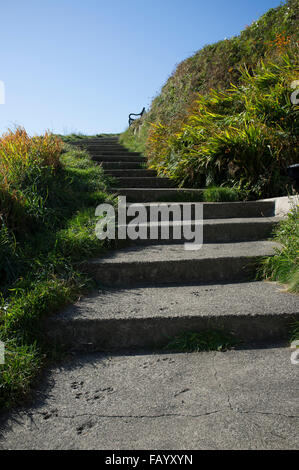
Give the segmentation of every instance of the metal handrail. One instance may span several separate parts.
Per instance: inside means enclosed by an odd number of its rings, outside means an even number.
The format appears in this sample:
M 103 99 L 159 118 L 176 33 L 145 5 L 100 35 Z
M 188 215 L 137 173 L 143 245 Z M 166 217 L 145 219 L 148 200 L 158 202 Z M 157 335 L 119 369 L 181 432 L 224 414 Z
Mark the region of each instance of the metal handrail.
M 134 119 L 130 116 L 137 116 L 142 117 L 142 116 L 145 112 L 145 108 L 144 106 L 141 112 L 142 113 L 137 114 L 133 113 L 129 114 L 129 127 L 132 123 L 132 121 L 133 123 L 135 119 Z

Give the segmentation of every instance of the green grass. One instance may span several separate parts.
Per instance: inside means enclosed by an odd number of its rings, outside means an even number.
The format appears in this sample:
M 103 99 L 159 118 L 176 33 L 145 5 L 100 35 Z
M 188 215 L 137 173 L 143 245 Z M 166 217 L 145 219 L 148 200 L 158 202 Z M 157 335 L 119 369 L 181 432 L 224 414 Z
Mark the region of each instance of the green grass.
M 209 187 L 211 188 L 207 188 L 204 192 L 204 201 L 207 202 L 233 202 L 238 201 L 240 200 L 240 196 L 239 192 L 235 189 L 234 188 L 218 187 Z
M 275 255 L 264 259 L 259 269 L 259 276 L 266 279 L 279 282 L 286 285 L 289 291 L 295 293 L 299 294 L 299 205 L 297 200 L 292 209 L 285 220 L 281 221 L 274 233 L 274 240 L 280 243 L 283 246 L 281 250 L 277 250 Z
M 231 348 L 237 345 L 236 339 L 230 334 L 222 331 L 214 330 L 207 330 L 209 331 L 195 332 L 187 332 L 177 336 L 171 339 L 168 344 L 164 348 L 165 350 L 179 352 L 189 352 L 212 351 L 223 351 Z
M 114 198 L 107 193 L 107 186 L 102 169 L 91 161 L 87 153 L 65 145 L 60 158 L 60 168 L 55 174 L 47 171 L 41 175 L 40 181 L 35 175 L 34 182 L 28 177 L 21 187 L 8 190 L 28 195 L 26 206 L 21 205 L 24 196 L 20 197 L 21 210 L 14 213 L 7 212 L 0 226 L 0 279 L 1 283 L 0 306 L 0 340 L 4 342 L 6 347 L 5 364 L 0 366 L 0 408 L 6 408 L 22 400 L 29 392 L 43 366 L 55 357 L 56 352 L 52 344 L 48 344 L 42 329 L 42 321 L 44 317 L 57 312 L 93 287 L 93 282 L 82 269 L 81 262 L 106 250 L 111 242 L 103 242 L 98 240 L 95 235 L 96 218 L 94 214 L 96 206 L 104 201 L 114 203 Z M 32 200 L 34 204 L 34 214 L 31 206 Z
M 197 192 L 191 193 L 183 190 L 183 189 L 175 194 L 168 196 L 164 196 L 159 199 L 158 198 L 158 202 L 188 202 L 192 203 L 199 202 L 231 202 L 242 201 L 246 196 L 245 192 L 238 191 L 238 190 L 233 188 L 219 187 L 209 187 L 200 192 L 196 193 Z

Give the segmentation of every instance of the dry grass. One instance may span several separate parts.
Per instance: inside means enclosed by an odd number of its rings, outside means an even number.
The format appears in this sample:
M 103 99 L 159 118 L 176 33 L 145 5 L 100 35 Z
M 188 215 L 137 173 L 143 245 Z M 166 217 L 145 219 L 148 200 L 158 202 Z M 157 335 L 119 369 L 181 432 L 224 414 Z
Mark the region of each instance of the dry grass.
M 25 178 L 31 167 L 37 164 L 42 167 L 45 166 L 50 167 L 54 170 L 57 170 L 60 164 L 59 158 L 61 153 L 63 143 L 60 139 L 47 132 L 41 136 L 30 137 L 24 128 L 19 127 L 14 131 L 10 130 L 0 138 L 0 175 L 2 184 L 13 184 Z

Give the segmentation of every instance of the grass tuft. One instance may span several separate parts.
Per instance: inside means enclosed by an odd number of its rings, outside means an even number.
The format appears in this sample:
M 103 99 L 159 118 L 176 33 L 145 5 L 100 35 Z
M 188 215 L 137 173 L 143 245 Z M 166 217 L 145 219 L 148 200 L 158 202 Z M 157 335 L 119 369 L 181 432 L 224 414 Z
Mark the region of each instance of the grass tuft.
M 219 187 L 210 187 L 205 190 L 203 194 L 204 194 L 204 201 L 207 202 L 232 202 L 239 201 L 240 199 L 240 194 L 237 190 L 233 188 Z
M 274 241 L 276 241 L 282 245 L 282 249 L 277 249 L 276 254 L 272 257 L 268 257 L 263 260 L 259 270 L 259 276 L 272 281 L 277 281 L 283 284 L 286 284 L 289 291 L 295 293 L 299 293 L 299 204 L 294 204 L 294 206 L 287 216 L 287 218 L 280 222 L 274 233 Z
M 237 345 L 237 341 L 231 334 L 221 331 L 213 330 L 198 332 L 187 332 L 177 336 L 170 341 L 164 348 L 166 350 L 180 352 L 189 352 L 212 351 L 223 351 L 231 348 Z

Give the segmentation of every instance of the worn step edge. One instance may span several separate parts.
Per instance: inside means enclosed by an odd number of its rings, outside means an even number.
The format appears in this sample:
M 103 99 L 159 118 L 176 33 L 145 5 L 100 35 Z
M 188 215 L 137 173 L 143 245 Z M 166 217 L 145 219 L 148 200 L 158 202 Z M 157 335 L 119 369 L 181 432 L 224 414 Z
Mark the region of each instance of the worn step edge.
M 107 156 L 105 155 L 112 156 L 143 156 L 139 153 L 134 152 L 130 152 L 123 150 L 110 150 L 104 151 L 96 150 L 90 151 L 92 150 L 88 149 L 89 154 L 95 157 L 102 156 Z
M 104 138 L 86 139 L 80 139 L 76 141 L 72 142 L 72 143 L 76 145 L 95 144 L 107 143 L 108 144 L 113 143 L 111 144 L 117 143 L 120 145 L 122 145 L 123 144 L 119 144 L 119 141 L 117 137 L 115 138 Z
M 76 145 L 88 147 L 95 147 L 93 146 L 100 147 L 114 147 L 121 148 L 125 150 L 127 150 L 126 147 L 125 147 L 118 142 L 116 141 L 107 142 L 109 141 L 105 141 L 103 142 L 84 142 L 76 143 Z
M 182 196 L 187 197 L 192 196 L 196 196 L 200 197 L 205 189 L 198 189 L 164 188 L 123 188 L 111 187 L 110 191 L 119 195 L 125 195 L 129 202 L 154 202 L 161 201 L 166 198 L 168 199 L 173 197 Z
M 299 319 L 299 310 L 290 313 L 270 314 L 232 315 L 228 313 L 212 317 L 208 315 L 188 316 L 188 313 L 182 317 L 167 317 L 163 316 L 157 317 L 110 319 L 101 319 L 100 314 L 98 319 L 82 319 L 68 320 L 62 319 L 57 316 L 48 318 L 45 323 L 45 334 L 55 343 L 66 348 L 78 351 L 91 351 L 112 350 L 133 349 L 151 347 L 160 347 L 166 344 L 168 339 L 188 331 L 223 330 L 234 335 L 238 341 L 246 343 L 264 341 L 289 340 L 291 326 L 294 321 Z
M 134 177 L 117 177 L 115 184 L 116 184 L 118 188 L 122 188 L 122 187 L 134 189 L 132 188 L 145 188 L 143 187 L 152 188 L 174 188 L 175 184 L 172 180 L 165 178 L 154 177 L 150 176 Z
M 239 201 L 241 202 L 196 202 L 188 203 L 176 202 L 175 204 L 179 206 L 181 213 L 185 206 L 191 206 L 191 216 L 194 217 L 196 207 L 203 205 L 203 213 L 204 219 L 222 219 L 243 218 L 274 217 L 275 215 L 275 202 L 269 201 L 266 202 L 262 201 L 255 201 L 245 202 Z M 148 215 L 152 208 L 158 207 L 162 210 L 167 208 L 172 203 L 144 203 L 140 204 L 140 208 L 146 208 Z M 138 211 L 138 203 L 134 203 L 134 208 Z M 130 207 L 128 203 L 127 208 Z
M 156 177 L 156 172 L 153 170 L 144 169 L 140 168 L 134 169 L 128 169 L 122 168 L 124 169 L 105 169 L 105 174 L 119 178 L 122 177 L 135 177 L 139 178 L 142 177 Z
M 113 286 L 124 287 L 144 285 L 150 285 L 174 283 L 179 284 L 184 283 L 195 282 L 199 283 L 206 282 L 232 282 L 253 280 L 256 275 L 256 265 L 264 256 L 227 256 L 215 258 L 208 257 L 200 259 L 186 259 L 155 261 L 138 261 L 126 262 L 114 260 L 110 263 L 101 262 L 98 260 L 94 262 L 84 263 L 84 269 L 92 275 L 94 279 L 101 283 L 104 286 Z
M 143 162 L 135 161 L 135 162 L 130 161 L 126 162 L 117 160 L 118 161 L 103 161 L 98 163 L 103 167 L 104 170 L 109 169 L 113 170 L 122 169 L 127 170 L 131 169 L 135 170 L 140 169 L 144 169 L 142 165 Z
M 121 155 L 117 154 L 119 155 L 113 155 L 93 156 L 91 158 L 92 160 L 98 162 L 138 162 L 143 163 L 147 161 L 144 157 L 138 156 L 125 155 Z
M 201 221 L 185 221 L 181 222 L 175 221 L 154 222 L 139 224 L 137 231 L 141 230 L 141 233 L 146 234 L 146 238 L 139 238 L 133 241 L 129 240 L 125 240 L 131 244 L 157 244 L 161 241 L 178 243 L 178 241 L 185 242 L 189 242 L 185 236 L 184 227 L 187 226 L 192 232 L 202 230 L 203 236 L 203 243 L 215 243 L 240 242 L 266 240 L 271 236 L 274 229 L 278 225 L 278 221 L 274 216 L 272 220 L 260 218 L 261 219 L 208 219 Z M 119 224 L 119 228 L 126 227 L 127 230 L 128 225 L 123 226 Z M 151 228 L 154 235 L 151 239 Z

